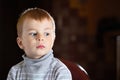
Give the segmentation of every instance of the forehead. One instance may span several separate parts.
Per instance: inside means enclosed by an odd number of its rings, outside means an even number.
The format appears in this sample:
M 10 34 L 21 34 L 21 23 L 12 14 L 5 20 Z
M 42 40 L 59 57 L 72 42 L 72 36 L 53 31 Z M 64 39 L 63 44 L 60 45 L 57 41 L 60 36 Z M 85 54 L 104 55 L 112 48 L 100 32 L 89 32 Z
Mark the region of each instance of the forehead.
M 42 21 L 38 20 L 27 18 L 26 20 L 25 18 L 23 25 L 23 29 L 47 29 L 45 30 L 49 29 L 53 29 L 53 26 L 51 20 L 46 19 L 40 20 Z

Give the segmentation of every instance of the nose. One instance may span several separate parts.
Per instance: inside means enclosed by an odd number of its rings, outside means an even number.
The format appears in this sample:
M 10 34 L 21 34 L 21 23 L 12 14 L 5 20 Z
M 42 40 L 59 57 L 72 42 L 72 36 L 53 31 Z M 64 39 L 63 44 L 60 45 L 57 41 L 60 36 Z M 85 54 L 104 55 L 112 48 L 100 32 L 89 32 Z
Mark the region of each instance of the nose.
M 38 41 L 43 41 L 44 39 L 45 38 L 41 35 L 38 35 L 37 38 Z

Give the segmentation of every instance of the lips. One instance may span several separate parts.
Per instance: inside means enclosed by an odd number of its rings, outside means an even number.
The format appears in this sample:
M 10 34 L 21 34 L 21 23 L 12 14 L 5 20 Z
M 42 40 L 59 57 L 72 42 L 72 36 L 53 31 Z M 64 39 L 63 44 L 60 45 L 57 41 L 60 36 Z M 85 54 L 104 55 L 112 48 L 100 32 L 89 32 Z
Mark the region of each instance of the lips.
M 42 49 L 46 47 L 44 45 L 40 45 L 36 47 Z

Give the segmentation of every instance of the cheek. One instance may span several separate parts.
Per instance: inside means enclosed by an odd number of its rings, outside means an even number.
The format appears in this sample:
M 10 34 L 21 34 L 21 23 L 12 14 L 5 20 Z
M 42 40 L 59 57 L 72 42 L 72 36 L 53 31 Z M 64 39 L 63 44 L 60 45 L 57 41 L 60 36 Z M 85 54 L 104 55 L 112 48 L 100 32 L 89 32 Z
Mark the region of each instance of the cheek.
M 51 38 L 49 42 L 52 47 L 54 44 L 54 38 Z
M 35 43 L 35 41 L 30 39 L 24 39 L 23 43 L 24 47 L 29 47 L 34 45 Z
M 54 42 L 52 38 L 47 38 L 44 42 L 45 44 L 51 46 L 53 43 Z

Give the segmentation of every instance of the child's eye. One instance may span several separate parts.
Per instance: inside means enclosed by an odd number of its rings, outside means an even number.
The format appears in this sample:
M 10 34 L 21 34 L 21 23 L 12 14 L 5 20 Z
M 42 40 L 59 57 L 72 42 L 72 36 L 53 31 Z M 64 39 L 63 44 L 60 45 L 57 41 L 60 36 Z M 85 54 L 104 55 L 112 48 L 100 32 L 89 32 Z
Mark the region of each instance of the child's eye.
M 28 35 L 35 36 L 38 34 L 36 33 L 31 33 Z
M 46 31 L 45 36 L 49 36 L 51 34 L 47 32 Z

